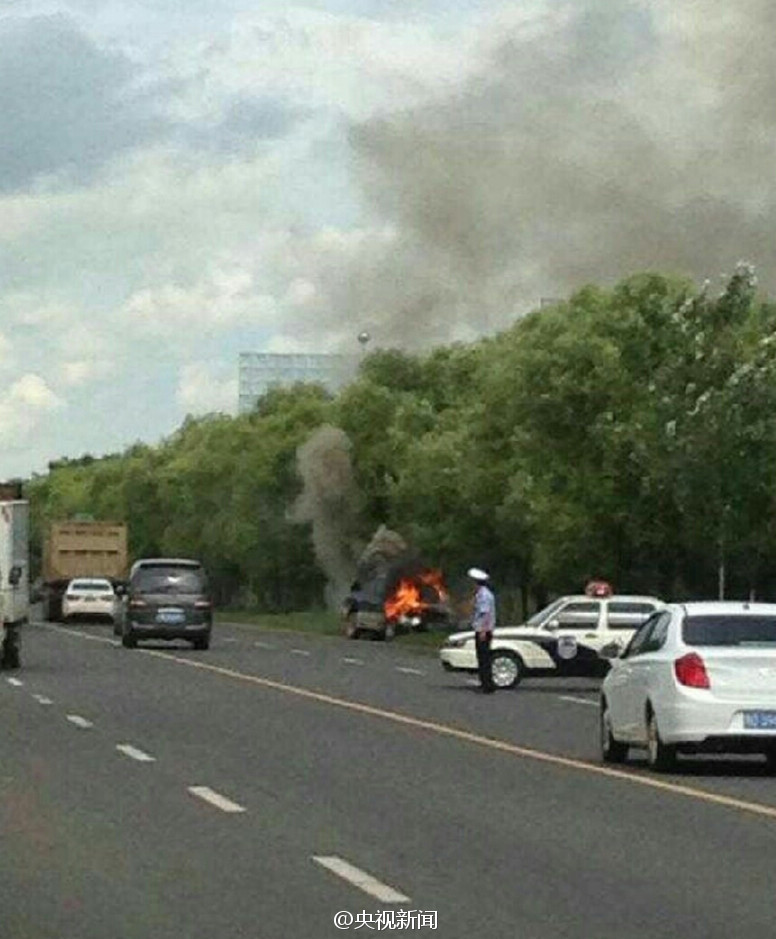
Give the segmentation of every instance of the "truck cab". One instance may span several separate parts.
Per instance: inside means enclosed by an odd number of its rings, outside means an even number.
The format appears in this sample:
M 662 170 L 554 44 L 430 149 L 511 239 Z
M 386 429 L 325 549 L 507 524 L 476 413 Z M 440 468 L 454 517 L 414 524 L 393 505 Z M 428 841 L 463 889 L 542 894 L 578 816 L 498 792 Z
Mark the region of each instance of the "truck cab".
M 2 619 L 2 640 L 0 646 L 0 669 L 15 669 L 21 666 L 21 628 L 29 619 L 29 502 L 21 499 L 0 500 L 0 615 Z

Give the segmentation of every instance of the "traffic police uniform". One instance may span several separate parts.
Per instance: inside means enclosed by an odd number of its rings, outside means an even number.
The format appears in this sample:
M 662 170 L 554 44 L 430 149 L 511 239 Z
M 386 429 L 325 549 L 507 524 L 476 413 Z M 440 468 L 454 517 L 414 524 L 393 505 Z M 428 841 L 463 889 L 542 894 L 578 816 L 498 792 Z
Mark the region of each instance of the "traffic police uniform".
M 479 677 L 481 688 L 484 693 L 492 693 L 495 689 L 492 676 L 491 663 L 491 644 L 496 621 L 496 609 L 495 596 L 487 585 L 490 576 L 484 571 L 478 568 L 470 568 L 467 573 L 470 578 L 476 581 L 479 585 L 475 595 L 473 616 L 471 625 L 475 633 L 475 643 Z

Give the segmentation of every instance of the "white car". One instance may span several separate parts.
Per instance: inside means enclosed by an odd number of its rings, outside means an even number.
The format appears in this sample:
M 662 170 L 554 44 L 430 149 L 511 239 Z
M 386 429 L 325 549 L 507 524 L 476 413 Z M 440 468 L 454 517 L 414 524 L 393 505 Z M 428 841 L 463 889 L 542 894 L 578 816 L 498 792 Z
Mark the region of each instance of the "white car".
M 606 646 L 624 648 L 637 628 L 656 610 L 664 608 L 665 604 L 654 596 L 616 595 L 601 597 L 574 595 L 561 597 L 534 615 L 522 626 L 499 627 L 495 629 L 491 647 L 493 680 L 497 688 L 515 687 L 527 673 L 559 676 L 589 674 L 601 674 L 606 665 L 599 656 L 599 651 Z M 470 630 L 452 634 L 440 650 L 440 663 L 445 670 L 476 673 L 477 667 L 474 633 Z
M 654 615 L 636 632 L 624 652 L 614 660 L 601 688 L 600 711 L 601 756 L 605 762 L 623 762 L 630 746 L 646 749 L 649 766 L 658 771 L 672 768 L 677 752 L 764 753 L 770 766 L 776 769 L 776 604 L 715 601 L 672 604 Z
M 115 622 L 117 614 L 118 600 L 111 582 L 103 578 L 79 578 L 70 581 L 62 598 L 62 613 L 64 621 L 84 617 L 105 618 Z

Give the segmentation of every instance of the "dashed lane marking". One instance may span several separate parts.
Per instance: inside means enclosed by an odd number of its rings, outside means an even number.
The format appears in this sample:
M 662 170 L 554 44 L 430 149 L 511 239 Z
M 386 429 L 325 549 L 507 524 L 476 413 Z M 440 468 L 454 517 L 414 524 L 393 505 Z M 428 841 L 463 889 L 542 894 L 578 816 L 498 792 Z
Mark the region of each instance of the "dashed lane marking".
M 294 654 L 304 656 L 311 656 L 311 651 L 296 648 L 292 648 L 290 651 Z
M 277 648 L 273 645 L 262 641 L 255 641 L 254 646 L 262 648 L 271 650 Z
M 342 859 L 335 856 L 313 856 L 312 860 L 359 889 L 382 902 L 410 902 L 410 898 Z
M 403 726 L 422 730 L 473 744 L 480 747 L 560 768 L 578 771 L 646 788 L 776 820 L 776 806 L 741 799 L 685 785 L 550 752 L 514 744 L 507 741 L 478 734 L 455 726 L 422 719 L 358 702 L 193 659 L 188 659 L 166 652 L 150 649 L 139 649 L 138 654 L 153 657 L 165 662 L 184 666 L 346 710 L 384 720 Z M 40 623 L 43 627 L 59 633 L 115 645 L 110 639 L 89 636 L 76 630 Z
M 128 757 L 139 762 L 155 762 L 156 758 L 128 744 L 116 744 L 116 749 Z
M 7 683 L 15 687 L 22 687 L 24 683 L 23 681 L 15 678 L 7 678 Z
M 364 665 L 364 661 L 357 658 L 345 657 L 341 660 L 347 664 L 360 665 Z
M 67 716 L 67 720 L 81 729 L 88 729 L 94 726 L 93 723 L 79 715 L 69 714 Z
M 41 694 L 33 694 L 32 696 L 39 704 L 44 705 L 53 705 L 53 700 Z
M 421 675 L 419 676 L 426 675 L 424 671 L 410 667 L 397 666 L 396 671 L 404 674 Z
M 191 794 L 205 801 L 219 809 L 227 813 L 241 813 L 247 810 L 243 807 L 223 796 L 206 786 L 192 786 L 187 788 Z

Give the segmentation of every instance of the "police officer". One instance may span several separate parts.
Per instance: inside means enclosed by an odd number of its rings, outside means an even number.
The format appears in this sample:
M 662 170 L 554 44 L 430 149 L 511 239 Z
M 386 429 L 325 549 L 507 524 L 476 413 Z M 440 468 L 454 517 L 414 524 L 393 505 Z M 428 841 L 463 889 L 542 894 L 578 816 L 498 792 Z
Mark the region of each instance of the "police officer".
M 474 607 L 471 625 L 475 633 L 475 643 L 480 684 L 483 693 L 492 693 L 495 689 L 492 676 L 491 661 L 491 645 L 494 629 L 496 625 L 496 608 L 495 597 L 488 585 L 489 575 L 484 571 L 478 568 L 470 568 L 466 574 L 477 584 L 474 600 Z

